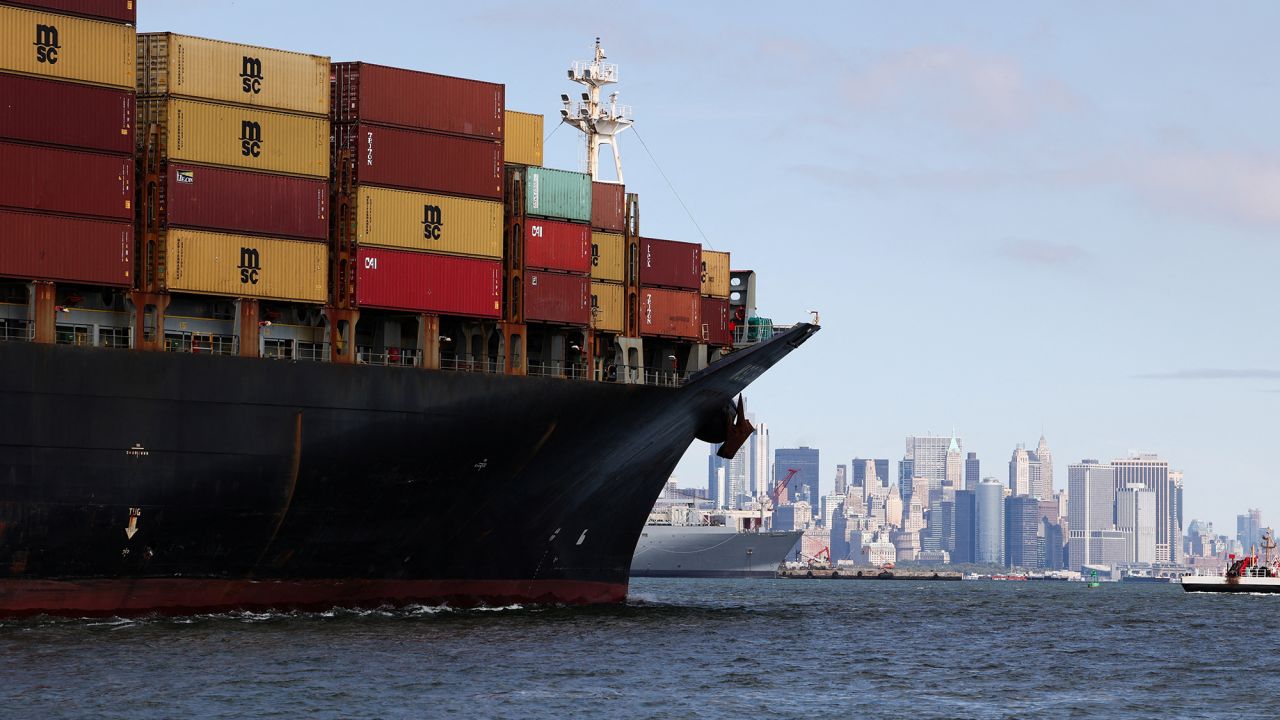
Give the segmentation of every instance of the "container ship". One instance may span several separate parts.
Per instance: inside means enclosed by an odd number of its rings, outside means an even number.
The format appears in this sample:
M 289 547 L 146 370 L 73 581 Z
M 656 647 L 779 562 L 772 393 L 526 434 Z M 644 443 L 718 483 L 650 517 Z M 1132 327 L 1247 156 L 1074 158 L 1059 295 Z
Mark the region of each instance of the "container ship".
M 600 49 L 568 74 L 586 90 L 580 103 L 563 96 L 562 120 L 587 133 L 588 173 L 543 167 L 543 116 L 508 110 L 501 84 L 167 33 L 138 34 L 133 0 L 0 1 L 0 408 L 0 614 L 123 614 L 412 604 L 607 603 L 624 601 L 633 549 L 666 478 L 695 437 L 735 450 L 750 435 L 739 392 L 818 330 L 815 323 L 776 326 L 755 312 L 756 273 L 731 269 L 729 254 L 641 233 L 639 196 L 623 185 L 616 139 L 631 124 L 630 109 L 600 95 L 618 76 Z M 613 147 L 617 179 L 599 179 L 601 147 Z

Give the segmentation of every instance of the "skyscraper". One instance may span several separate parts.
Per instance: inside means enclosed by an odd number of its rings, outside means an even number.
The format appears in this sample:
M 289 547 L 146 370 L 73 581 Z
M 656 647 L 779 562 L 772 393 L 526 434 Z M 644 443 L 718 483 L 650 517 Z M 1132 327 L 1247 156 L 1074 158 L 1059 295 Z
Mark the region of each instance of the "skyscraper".
M 980 473 L 980 462 L 976 452 L 968 452 L 965 462 L 965 473 L 964 490 L 974 491 L 981 478 Z
M 1132 483 L 1116 492 L 1116 529 L 1126 534 L 1127 544 L 1127 562 L 1149 563 L 1156 562 L 1157 528 L 1157 513 L 1155 501 L 1155 493 L 1139 483 Z
M 1005 499 L 1005 564 L 1010 567 L 1029 569 L 1037 569 L 1042 567 L 1042 537 L 1040 533 L 1040 522 L 1039 501 L 1031 496 L 1012 496 Z
M 863 495 L 869 494 L 875 484 L 887 488 L 892 479 L 889 473 L 889 459 L 876 459 L 854 458 L 851 463 L 852 469 L 852 485 L 863 489 Z
M 840 464 L 836 466 L 836 475 L 834 483 L 834 493 L 838 495 L 845 495 L 848 487 L 847 470 L 847 465 Z
M 1032 478 L 1031 494 L 1042 500 L 1049 500 L 1053 495 L 1053 473 L 1052 454 L 1047 444 L 1046 439 L 1042 433 L 1033 457 L 1034 463 Z
M 748 475 L 748 447 L 744 444 L 726 464 L 726 477 L 727 507 L 732 508 L 740 508 L 743 497 L 749 494 Z
M 1182 538 L 1183 516 L 1183 472 L 1170 470 L 1170 487 L 1169 491 L 1170 499 L 1170 562 L 1182 564 L 1184 560 L 1184 551 Z
M 1030 494 L 1030 456 L 1020 442 L 1013 452 L 1009 465 L 1009 487 L 1013 496 L 1024 496 Z
M 923 477 L 938 481 L 937 486 L 947 477 L 947 458 L 949 449 L 954 446 L 957 453 L 961 452 L 962 440 L 954 437 L 931 437 L 908 436 L 905 443 L 906 449 L 904 460 L 910 460 L 912 466 L 911 477 Z
M 1107 530 L 1113 527 L 1115 495 L 1114 473 L 1111 466 L 1099 464 L 1097 460 L 1087 459 L 1068 466 L 1068 494 L 1070 498 L 1068 508 L 1069 556 L 1069 569 L 1077 571 L 1085 564 L 1099 564 L 1100 560 L 1091 556 L 1089 539 L 1093 532 Z
M 951 485 L 953 489 L 963 488 L 964 461 L 958 438 L 953 435 L 948 447 L 945 459 L 945 472 L 944 477 Z
M 1264 527 L 1260 509 L 1249 509 L 1247 513 L 1237 516 L 1237 533 L 1236 538 L 1242 547 L 1245 553 L 1251 552 L 1251 548 L 1261 545 L 1262 531 Z
M 788 496 L 794 501 L 805 500 L 816 510 L 819 503 L 819 450 L 803 446 L 799 448 L 780 448 L 775 451 L 775 483 L 785 478 L 790 469 L 797 469 L 797 473 L 788 484 Z
M 711 444 L 708 459 L 708 467 L 707 490 L 708 496 L 715 508 L 724 508 L 723 497 L 724 493 L 723 486 L 727 461 L 716 454 L 721 444 Z
M 1143 454 L 1132 457 L 1112 461 L 1116 492 L 1136 483 L 1155 493 L 1156 523 L 1156 562 L 1168 562 L 1172 560 L 1171 543 L 1181 543 L 1180 528 L 1173 532 L 1174 520 L 1171 512 L 1169 471 L 1168 462 L 1160 459 L 1156 454 Z
M 958 490 L 955 494 L 955 542 L 952 557 L 952 563 L 975 563 L 976 542 L 977 538 L 976 527 L 976 490 Z
M 756 424 L 756 430 L 748 441 L 749 455 L 748 454 L 750 492 L 758 498 L 766 496 L 772 491 L 774 484 L 770 461 L 770 431 L 767 423 L 761 422 Z
M 975 562 L 979 563 L 1000 565 L 1004 565 L 1004 508 L 1003 485 L 993 478 L 986 478 L 979 482 L 975 494 Z

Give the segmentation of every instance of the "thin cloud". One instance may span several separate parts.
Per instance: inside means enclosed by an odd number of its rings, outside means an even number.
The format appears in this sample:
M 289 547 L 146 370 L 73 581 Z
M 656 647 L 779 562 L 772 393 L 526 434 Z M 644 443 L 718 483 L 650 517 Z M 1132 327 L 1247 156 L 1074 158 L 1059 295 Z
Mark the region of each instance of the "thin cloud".
M 1241 380 L 1280 379 L 1280 370 L 1274 369 L 1260 369 L 1256 368 L 1248 369 L 1200 368 L 1141 374 L 1133 376 L 1140 379 L 1183 380 Z
M 1004 258 L 1027 265 L 1041 267 L 1066 267 L 1080 265 L 1090 260 L 1092 256 L 1086 249 L 1073 244 L 1026 240 L 1010 240 L 1001 245 L 998 252 Z
M 1157 206 L 1182 212 L 1188 212 L 1237 223 L 1273 228 L 1280 227 L 1280 158 L 1275 153 L 1211 151 L 1193 148 L 1160 149 L 1137 159 L 1129 175 L 1141 196 Z

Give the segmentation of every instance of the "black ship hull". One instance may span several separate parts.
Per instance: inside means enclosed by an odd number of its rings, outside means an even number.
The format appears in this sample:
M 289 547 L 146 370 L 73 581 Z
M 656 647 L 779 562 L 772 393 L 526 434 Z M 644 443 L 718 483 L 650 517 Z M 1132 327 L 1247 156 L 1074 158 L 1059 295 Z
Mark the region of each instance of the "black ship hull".
M 676 388 L 390 368 L 0 342 L 0 614 L 110 614 L 413 604 L 605 603 L 625 600 L 631 556 L 655 498 L 701 427 L 724 414 L 727 400 L 818 330 L 803 324 L 764 343 L 736 352 Z

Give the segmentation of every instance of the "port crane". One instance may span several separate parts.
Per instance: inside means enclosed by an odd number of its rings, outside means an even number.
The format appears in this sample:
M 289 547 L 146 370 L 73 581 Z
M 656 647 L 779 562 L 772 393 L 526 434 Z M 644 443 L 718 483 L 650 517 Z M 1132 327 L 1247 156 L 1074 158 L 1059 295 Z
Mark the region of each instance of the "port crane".
M 764 503 L 760 503 L 760 529 L 764 530 L 764 516 L 766 509 L 771 511 L 775 508 L 782 493 L 786 488 L 788 484 L 800 470 L 793 468 L 789 468 L 787 473 L 782 480 L 779 481 L 769 493 L 769 501 L 767 509 Z

